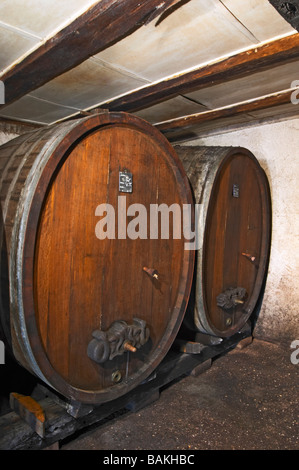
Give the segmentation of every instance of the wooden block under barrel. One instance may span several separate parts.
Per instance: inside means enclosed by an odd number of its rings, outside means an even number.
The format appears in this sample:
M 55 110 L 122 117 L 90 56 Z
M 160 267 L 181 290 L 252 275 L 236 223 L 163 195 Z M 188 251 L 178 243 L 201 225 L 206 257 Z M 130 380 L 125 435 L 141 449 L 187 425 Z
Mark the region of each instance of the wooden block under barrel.
M 42 408 L 34 399 L 29 396 L 22 395 L 17 393 L 10 393 L 10 406 L 21 418 L 25 420 L 28 425 L 42 438 L 45 436 L 45 423 L 46 419 L 45 414 Z

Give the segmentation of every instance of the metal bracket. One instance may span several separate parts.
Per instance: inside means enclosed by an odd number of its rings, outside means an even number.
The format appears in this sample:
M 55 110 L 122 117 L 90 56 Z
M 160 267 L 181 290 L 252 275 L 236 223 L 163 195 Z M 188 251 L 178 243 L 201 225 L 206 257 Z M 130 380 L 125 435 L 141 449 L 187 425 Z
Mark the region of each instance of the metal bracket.
M 89 342 L 87 350 L 88 357 L 89 357 L 94 361 L 100 364 L 112 359 L 116 356 L 124 354 L 127 351 L 135 352 L 149 340 L 150 333 L 145 321 L 134 317 L 132 325 L 128 325 L 125 321 L 117 321 L 113 323 L 107 331 L 96 330 L 92 333 L 93 339 Z

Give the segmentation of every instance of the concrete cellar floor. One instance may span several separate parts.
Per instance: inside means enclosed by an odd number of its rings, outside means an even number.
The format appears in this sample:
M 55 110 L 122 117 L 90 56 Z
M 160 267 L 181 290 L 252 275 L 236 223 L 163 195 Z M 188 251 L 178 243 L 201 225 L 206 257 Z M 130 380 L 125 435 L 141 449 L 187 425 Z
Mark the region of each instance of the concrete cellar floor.
M 60 443 L 60 450 L 217 450 L 299 450 L 299 418 L 298 389 L 299 365 L 291 361 L 292 350 L 289 345 L 279 345 L 254 338 L 252 343 L 244 348 L 238 347 L 224 355 L 213 360 L 211 367 L 198 376 L 186 376 L 162 390 L 158 400 L 135 413 L 129 412 L 122 414 L 100 426 L 91 429 Z

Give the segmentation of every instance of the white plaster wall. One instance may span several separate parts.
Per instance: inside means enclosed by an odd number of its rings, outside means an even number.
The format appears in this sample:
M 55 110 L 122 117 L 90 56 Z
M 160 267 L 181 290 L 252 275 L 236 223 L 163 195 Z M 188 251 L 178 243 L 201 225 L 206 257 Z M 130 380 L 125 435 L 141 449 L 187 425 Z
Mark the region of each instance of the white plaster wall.
M 11 140 L 27 132 L 29 132 L 37 128 L 33 125 L 27 123 L 23 123 L 11 122 L 3 120 L 0 119 L 0 145 L 2 145 Z
M 29 123 L 24 123 L 5 120 L 0 119 L 0 145 L 2 145 L 18 136 L 36 129 L 36 126 Z
M 210 135 L 188 143 L 188 145 L 207 145 L 240 146 L 248 148 L 256 157 L 267 174 L 270 183 L 272 202 L 272 237 L 270 262 L 265 292 L 262 305 L 255 328 L 255 336 L 266 339 L 282 342 L 290 342 L 295 339 L 299 339 L 299 118 L 280 122 L 255 125 L 250 127 L 218 134 Z

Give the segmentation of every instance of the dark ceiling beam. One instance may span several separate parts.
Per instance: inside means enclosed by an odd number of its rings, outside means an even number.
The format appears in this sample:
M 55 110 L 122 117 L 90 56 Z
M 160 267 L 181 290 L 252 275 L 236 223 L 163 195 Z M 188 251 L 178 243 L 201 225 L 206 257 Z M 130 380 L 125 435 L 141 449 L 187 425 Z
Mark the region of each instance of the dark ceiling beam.
M 285 64 L 299 59 L 299 33 L 292 35 L 260 45 L 210 64 L 191 71 L 154 84 L 145 86 L 140 89 L 108 102 L 101 106 L 112 111 L 118 111 L 135 112 L 139 110 L 144 109 L 177 96 L 247 76 L 251 74 L 268 70 L 276 66 Z
M 283 105 L 290 105 L 289 108 L 293 107 L 294 113 L 299 113 L 299 105 L 293 104 L 292 101 L 292 97 L 298 97 L 299 93 L 298 89 L 286 90 L 249 101 L 232 105 L 228 107 L 207 111 L 182 117 L 156 124 L 155 127 L 165 134 L 168 139 L 171 140 L 172 135 L 177 131 L 183 130 L 184 132 L 193 128 L 194 129 L 200 130 L 200 125 L 212 121 L 228 118 L 261 110 L 280 107 Z
M 282 0 L 269 0 L 269 1 L 272 5 L 280 14 L 291 26 L 299 31 L 299 0 L 293 0 L 286 2 L 288 1 Z
M 181 0 L 101 0 L 66 27 L 48 40 L 42 45 L 5 73 L 0 79 L 5 84 L 5 104 L 0 105 L 0 109 L 12 103 L 58 76 L 80 64 L 91 56 L 98 53 L 123 38 L 150 21 L 166 12 L 169 8 L 174 6 L 179 7 Z

